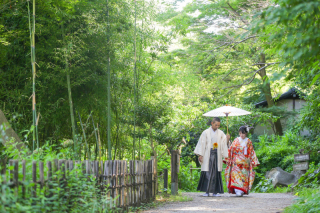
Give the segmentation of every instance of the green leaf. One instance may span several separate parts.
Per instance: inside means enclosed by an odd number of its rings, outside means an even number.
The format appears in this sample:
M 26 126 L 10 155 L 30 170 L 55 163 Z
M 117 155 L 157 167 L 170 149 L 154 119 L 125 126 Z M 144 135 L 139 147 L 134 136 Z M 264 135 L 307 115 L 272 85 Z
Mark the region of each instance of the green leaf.
M 310 85 L 310 86 L 314 84 L 320 76 L 320 74 L 319 74 L 315 76 L 312 81 Z

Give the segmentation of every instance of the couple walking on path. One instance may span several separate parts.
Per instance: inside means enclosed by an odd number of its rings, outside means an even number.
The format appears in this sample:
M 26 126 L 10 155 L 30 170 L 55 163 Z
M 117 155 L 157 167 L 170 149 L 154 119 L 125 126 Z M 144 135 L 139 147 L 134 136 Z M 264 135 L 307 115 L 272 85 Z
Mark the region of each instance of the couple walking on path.
M 204 196 L 209 196 L 212 192 L 214 197 L 224 193 L 221 175 L 222 167 L 222 163 L 228 164 L 225 170 L 225 178 L 227 187 L 229 193 L 236 194 L 236 196 L 242 196 L 246 193 L 248 195 L 253 183 L 255 175 L 253 168 L 259 165 L 259 162 L 256 156 L 251 140 L 247 138 L 248 131 L 246 126 L 241 126 L 239 129 L 239 137 L 236 138 L 228 150 L 227 141 L 229 141 L 230 137 L 229 135 L 225 135 L 223 131 L 219 130 L 220 124 L 220 119 L 216 117 L 211 121 L 211 126 L 202 133 L 200 137 L 194 152 L 196 154 L 201 165 L 201 174 L 197 190 L 205 192 Z

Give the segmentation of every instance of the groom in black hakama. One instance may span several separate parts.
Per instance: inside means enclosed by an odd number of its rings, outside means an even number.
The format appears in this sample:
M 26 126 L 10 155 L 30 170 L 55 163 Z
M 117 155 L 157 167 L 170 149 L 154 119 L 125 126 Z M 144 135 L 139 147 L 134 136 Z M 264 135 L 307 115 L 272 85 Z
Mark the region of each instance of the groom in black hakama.
M 213 193 L 213 196 L 220 196 L 219 194 L 224 193 L 223 188 L 221 175 L 222 167 L 222 158 L 228 157 L 228 153 L 227 142 L 230 138 L 229 134 L 226 136 L 222 131 L 218 129 L 220 126 L 220 119 L 216 117 L 212 120 L 210 128 L 206 129 L 201 135 L 198 142 L 194 152 L 198 157 L 198 159 L 201 165 L 201 174 L 197 190 L 205 192 L 204 196 L 209 196 L 209 193 Z

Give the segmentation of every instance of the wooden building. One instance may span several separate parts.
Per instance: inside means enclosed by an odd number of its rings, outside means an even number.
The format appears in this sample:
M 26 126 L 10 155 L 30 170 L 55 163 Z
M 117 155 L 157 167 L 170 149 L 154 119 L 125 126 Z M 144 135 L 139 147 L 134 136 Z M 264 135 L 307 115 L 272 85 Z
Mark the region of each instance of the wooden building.
M 306 104 L 307 103 L 302 94 L 295 88 L 291 88 L 286 92 L 281 95 L 278 99 L 275 99 L 276 106 L 284 107 L 288 112 L 296 112 L 295 116 L 299 116 L 299 112 Z M 269 134 L 275 134 L 275 130 L 273 125 L 274 124 L 270 122 L 264 126 L 257 124 L 254 129 L 254 134 L 258 135 Z M 290 118 L 286 117 L 283 117 L 285 118 L 281 118 L 281 122 L 283 130 L 285 131 L 287 127 L 288 119 Z M 263 101 L 255 104 L 256 108 L 265 107 L 267 107 L 267 101 Z M 305 135 L 309 134 L 307 130 L 302 130 L 300 135 Z

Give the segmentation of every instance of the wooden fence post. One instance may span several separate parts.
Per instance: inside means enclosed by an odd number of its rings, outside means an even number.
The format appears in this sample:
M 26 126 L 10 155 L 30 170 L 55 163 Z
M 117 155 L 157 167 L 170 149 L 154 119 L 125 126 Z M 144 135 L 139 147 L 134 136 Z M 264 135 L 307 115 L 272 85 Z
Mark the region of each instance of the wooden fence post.
M 12 183 L 13 181 L 13 175 L 14 171 L 13 173 L 13 168 L 9 168 L 9 183 Z M 9 167 L 13 167 L 13 160 L 9 160 Z
M 164 169 L 163 173 L 164 171 L 164 192 L 167 193 L 168 185 L 168 169 Z
M 142 165 L 143 167 L 143 162 L 140 160 L 138 161 L 139 163 L 138 169 L 139 173 L 139 205 L 142 201 L 142 188 L 143 190 L 142 186 L 143 188 L 142 182 L 143 184 L 143 170 Z
M 126 198 L 126 165 L 126 161 L 122 160 L 121 163 L 121 170 L 122 180 L 121 185 L 122 183 L 122 188 L 121 193 L 123 198 L 122 199 L 123 201 L 122 206 L 124 211 L 128 211 L 127 207 Z
M 104 173 L 103 171 L 104 176 L 103 181 L 103 185 L 104 189 L 103 192 L 106 193 L 107 197 L 110 199 L 108 205 L 109 203 L 109 208 L 112 208 L 112 204 L 111 200 L 112 194 L 112 180 L 111 182 L 112 174 L 112 161 L 108 160 L 104 162 Z M 106 188 L 105 190 L 105 186 L 108 186 L 109 184 L 109 188 Z
M 66 176 L 66 178 L 69 174 L 70 169 L 69 166 L 69 160 L 65 160 Z
M 37 181 L 37 173 L 36 175 L 37 167 L 37 161 L 33 161 L 32 164 L 32 179 L 34 184 L 32 192 L 32 196 L 35 197 L 36 197 Z
M 58 169 L 61 173 L 62 180 L 63 179 L 67 178 L 66 177 L 65 172 L 65 160 L 59 160 L 58 163 Z
M 146 161 L 144 161 L 144 201 L 147 201 L 148 197 L 148 190 L 147 192 L 148 186 L 147 171 L 148 166 L 148 162 Z
M 85 160 L 85 173 L 87 177 L 90 173 L 90 170 L 91 164 L 89 160 Z
M 121 191 L 122 193 L 122 173 L 121 168 L 122 170 L 121 164 L 121 160 L 117 160 L 118 166 L 117 170 L 118 174 L 117 173 L 118 177 L 118 190 L 117 188 L 119 195 L 119 199 L 118 197 L 119 202 L 118 206 L 121 208 L 123 207 L 122 204 L 123 199 L 122 195 Z
M 152 160 L 148 160 L 148 180 L 149 186 L 148 188 L 149 200 L 152 200 L 152 182 L 153 184 L 152 179 Z
M 179 151 L 175 150 L 172 150 L 171 155 L 171 194 L 173 195 L 177 195 L 178 193 L 178 163 Z
M 136 191 L 136 205 L 138 206 L 140 202 L 140 195 L 139 197 L 140 191 L 140 187 L 139 183 L 140 179 L 139 180 L 140 175 L 139 170 L 139 161 L 137 160 L 135 160 L 135 175 Z
M 144 161 L 140 160 L 140 171 L 141 187 L 141 191 L 140 189 L 141 197 L 141 202 L 145 201 L 144 200 Z
M 155 199 L 156 191 L 157 186 L 156 185 L 157 181 L 156 183 L 157 176 L 156 178 L 156 170 L 155 159 L 154 157 L 151 161 L 152 166 L 151 168 L 152 174 L 151 172 L 152 180 L 152 197 L 153 201 Z
M 73 170 L 74 168 L 73 160 L 69 160 L 69 171 Z
M 7 159 L 5 158 L 0 160 L 1 166 L 1 174 L 3 177 L 3 183 L 6 183 L 6 165 Z
M 26 190 L 25 186 L 26 176 L 26 161 L 24 160 L 22 160 L 22 175 L 23 177 L 22 182 L 23 180 L 22 189 L 22 194 L 24 200 L 25 198 Z
M 48 171 L 47 172 L 47 185 L 49 193 L 49 197 L 52 197 L 53 195 L 51 190 L 52 188 L 52 165 L 51 161 L 48 161 L 47 164 Z
M 134 187 L 133 183 L 134 184 L 133 178 L 132 174 L 133 176 L 133 162 L 131 159 L 129 162 L 129 172 L 130 188 L 129 196 L 130 198 L 130 205 L 132 206 L 134 203 Z
M 54 165 L 53 170 L 54 175 L 58 170 L 58 159 L 54 159 L 53 162 Z
M 43 162 L 39 161 L 39 166 L 40 180 L 40 189 L 43 189 L 44 185 L 44 166 Z
M 12 168 L 14 169 L 10 169 L 9 171 L 10 177 L 10 182 L 14 184 L 15 192 L 16 195 L 18 195 L 19 188 L 18 173 L 18 160 L 9 160 L 9 165 L 14 167 Z
M 126 187 L 125 191 L 126 201 L 126 210 L 128 213 L 128 208 L 130 204 L 130 183 L 129 176 L 130 178 L 128 171 L 128 165 L 126 160 L 125 162 L 125 167 L 124 165 L 125 173 L 125 183 Z
M 112 172 L 113 176 L 113 192 L 114 206 L 117 207 L 118 203 L 118 199 L 116 199 L 117 195 L 118 195 L 117 190 L 118 185 L 117 183 L 118 179 L 117 174 L 117 167 L 118 165 L 116 160 L 114 160 L 113 163 L 113 168 L 112 166 L 113 170 Z
M 98 185 L 100 182 L 99 167 L 99 162 L 98 161 L 94 161 L 95 174 Z

